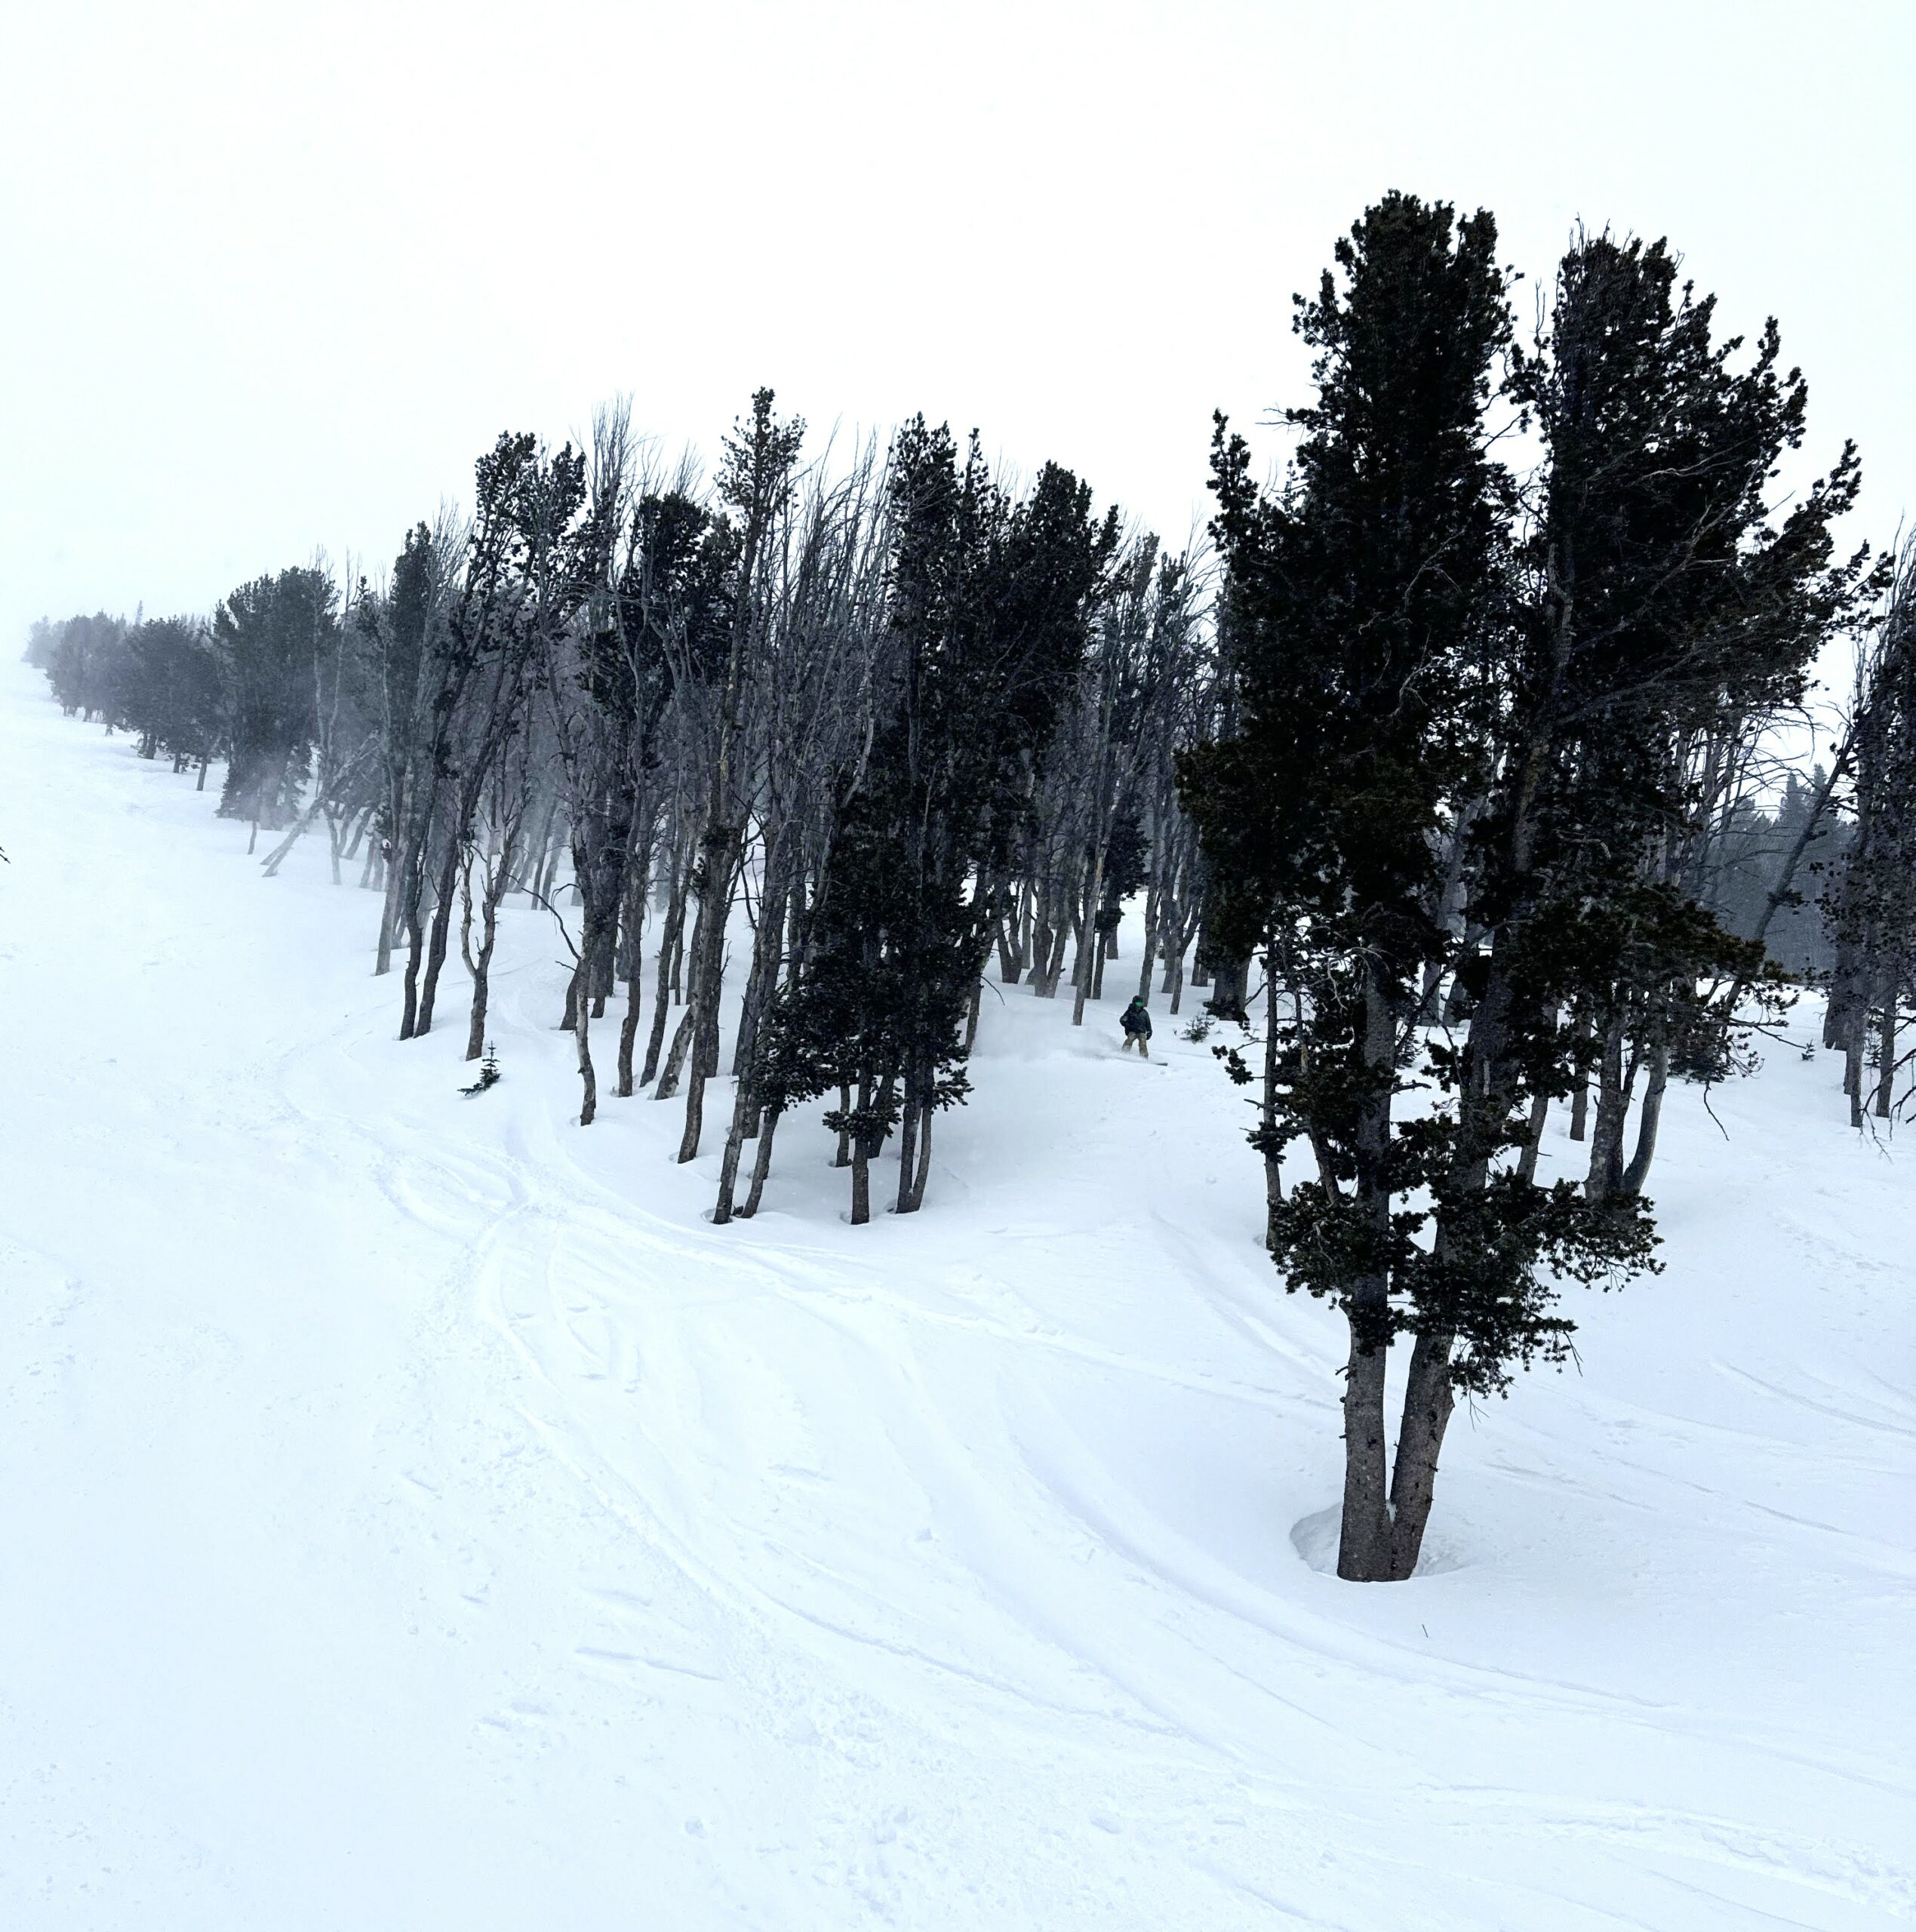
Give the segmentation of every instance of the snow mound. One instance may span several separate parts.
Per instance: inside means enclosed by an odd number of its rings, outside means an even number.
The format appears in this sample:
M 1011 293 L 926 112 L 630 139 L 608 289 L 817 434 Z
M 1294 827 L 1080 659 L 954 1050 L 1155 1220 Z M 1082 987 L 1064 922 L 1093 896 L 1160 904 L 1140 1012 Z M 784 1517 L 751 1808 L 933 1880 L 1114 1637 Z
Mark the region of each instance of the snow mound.
M 1291 1543 L 1303 1561 L 1312 1569 L 1333 1578 L 1336 1574 L 1341 1516 L 1340 1507 L 1334 1505 L 1303 1516 L 1294 1524 L 1290 1532 Z M 1464 1567 L 1469 1559 L 1446 1537 L 1434 1531 L 1427 1531 L 1413 1578 L 1425 1577 Z

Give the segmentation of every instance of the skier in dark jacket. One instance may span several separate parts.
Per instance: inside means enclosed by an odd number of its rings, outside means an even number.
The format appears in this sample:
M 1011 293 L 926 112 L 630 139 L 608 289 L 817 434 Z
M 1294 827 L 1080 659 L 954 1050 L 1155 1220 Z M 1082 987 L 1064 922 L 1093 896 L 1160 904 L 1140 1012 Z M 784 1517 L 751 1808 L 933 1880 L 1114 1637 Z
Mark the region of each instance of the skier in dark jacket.
M 1121 1016 L 1121 1024 L 1124 1032 L 1124 1050 L 1135 1044 L 1141 1056 L 1149 1060 L 1148 1042 L 1152 1032 L 1152 1020 L 1143 995 L 1135 995 Z

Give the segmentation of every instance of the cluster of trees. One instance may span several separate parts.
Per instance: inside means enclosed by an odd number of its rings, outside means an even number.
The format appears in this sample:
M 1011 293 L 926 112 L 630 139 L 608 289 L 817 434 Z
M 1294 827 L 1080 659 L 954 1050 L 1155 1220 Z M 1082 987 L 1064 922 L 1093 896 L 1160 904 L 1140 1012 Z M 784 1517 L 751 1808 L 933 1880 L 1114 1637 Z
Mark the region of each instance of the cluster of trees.
M 1841 766 L 1851 773 L 1852 818 L 1828 894 L 1833 943 L 1823 1044 L 1842 1051 L 1853 1125 L 1862 1126 L 1866 1103 L 1876 1117 L 1887 1119 L 1910 1098 L 1909 1081 L 1899 1096 L 1896 1083 L 1916 1054 L 1899 1046 L 1900 1031 L 1916 1005 L 1916 540 L 1905 545 L 1888 583 L 1881 616 L 1859 661 L 1848 735 L 1838 751 Z
M 584 1124 L 600 1105 L 595 1026 L 623 988 L 613 1084 L 682 1105 L 681 1161 L 724 1134 L 716 1220 L 757 1211 L 783 1115 L 819 1100 L 850 1180 L 853 1220 L 869 1218 L 873 1161 L 897 1137 L 899 1212 L 922 1203 L 936 1112 L 963 1100 L 986 963 L 1046 998 L 1069 986 L 1075 1023 L 1101 997 L 1124 902 L 1143 889 L 1149 908 L 1139 988 L 1159 969 L 1176 1010 L 1204 902 L 1195 832 L 1175 796 L 1177 754 L 1213 731 L 1221 697 L 1202 558 L 1126 528 L 1069 470 L 1047 463 L 1026 488 L 992 475 L 977 446 L 918 420 L 879 449 L 807 461 L 802 423 L 780 419 L 768 390 L 734 427 L 709 488 L 687 463 L 663 469 L 617 408 L 601 412 L 587 448 L 548 451 L 528 435 L 504 435 L 478 464 L 471 515 L 413 530 L 384 582 L 337 586 L 322 563 L 242 586 L 206 623 L 81 618 L 36 628 L 30 649 L 66 708 L 137 733 L 143 755 L 228 770 L 220 810 L 273 833 L 266 869 L 323 822 L 336 882 L 349 863 L 382 898 L 376 971 L 398 975 L 401 1038 L 432 1029 L 455 944 L 470 978 L 467 1054 L 483 1051 L 500 909 L 514 891 L 555 913 L 574 961 L 561 1023 L 575 1038 Z M 729 1049 L 730 1114 L 709 1122 L 705 1102 Z
M 1517 340 L 1493 219 L 1393 195 L 1355 225 L 1296 325 L 1315 352 L 1315 401 L 1290 413 L 1299 441 L 1282 485 L 1263 488 L 1221 418 L 1213 449 L 1226 654 L 1240 715 L 1235 728 L 1186 756 L 1182 786 L 1211 872 L 1213 936 L 1262 965 L 1262 1068 L 1239 1048 L 1233 1070 L 1260 1091 L 1254 1142 L 1266 1162 L 1269 1248 L 1291 1284 L 1335 1302 L 1349 1323 L 1340 1574 L 1359 1580 L 1407 1577 L 1418 1559 L 1446 1426 L 1459 1393 L 1501 1389 L 1517 1365 L 1568 1351 L 1558 1284 L 1617 1281 L 1654 1264 L 1645 1186 L 1668 1078 L 1722 1077 L 1779 994 L 1763 946 L 1828 800 L 1814 801 L 1745 935 L 1720 916 L 1764 748 L 1804 704 L 1811 664 L 1881 583 L 1862 556 L 1838 559 L 1830 532 L 1858 488 L 1852 450 L 1779 518 L 1769 508 L 1781 461 L 1804 437 L 1805 384 L 1782 365 L 1773 323 L 1752 343 L 1717 338 L 1714 303 L 1693 294 L 1665 246 L 1579 234 L 1562 261 L 1536 340 Z M 1904 797 L 1905 657 L 1885 638 L 1855 731 L 1858 825 L 1838 881 L 1839 1017 L 1854 1062 L 1865 1014 L 1892 1014 L 1906 975 L 1907 818 L 1872 799 Z M 1590 1158 L 1582 1182 L 1536 1174 L 1547 1110 L 1567 1100 Z M 1411 1346 L 1393 1463 L 1385 1415 L 1385 1364 L 1398 1337 Z M 1533 474 L 1516 476 L 1499 459 L 1513 423 L 1541 446 Z
M 1901 1029 L 1916 992 L 1916 552 L 1896 569 L 1836 554 L 1831 530 L 1856 497 L 1854 452 L 1776 513 L 1779 467 L 1804 442 L 1807 392 L 1776 331 L 1727 340 L 1663 244 L 1575 236 L 1533 340 L 1518 340 L 1493 218 L 1394 194 L 1364 214 L 1295 321 L 1316 359 L 1287 473 L 1267 485 L 1221 417 L 1213 448 L 1213 547 L 1168 550 L 1053 463 L 1022 487 L 921 418 L 879 448 L 815 455 L 763 390 L 726 440 L 713 478 L 661 464 L 613 408 L 580 449 L 508 434 L 478 462 L 471 515 L 414 529 L 383 581 L 337 585 L 322 562 L 243 586 L 205 622 L 82 617 L 36 628 L 31 648 L 65 708 L 128 729 L 182 771 L 227 761 L 220 811 L 275 833 L 268 872 L 317 823 L 381 903 L 376 971 L 398 973 L 400 1038 L 431 1030 L 455 940 L 471 983 L 467 1056 L 482 1053 L 500 909 L 515 891 L 555 915 L 573 960 L 561 1023 L 575 1040 L 584 1125 L 600 1104 L 595 1025 L 619 998 L 613 1088 L 681 1106 L 681 1161 L 723 1134 L 716 1222 L 758 1211 L 783 1117 L 819 1106 L 863 1223 L 879 1153 L 897 1139 L 897 1212 L 924 1201 L 936 1114 L 964 1100 L 985 974 L 1087 1012 L 1110 971 L 1179 1009 L 1187 978 L 1240 1032 L 1219 1051 L 1254 1104 L 1271 1254 L 1290 1285 L 1333 1301 L 1348 1321 L 1341 1575 L 1387 1580 L 1415 1567 L 1453 1404 L 1570 1348 L 1559 1284 L 1610 1283 L 1656 1265 L 1647 1185 L 1668 1083 L 1739 1071 L 1796 980 L 1823 979 L 1855 1119 L 1895 1111 Z M 1807 780 L 1790 757 L 1817 655 L 1846 630 L 1865 641 L 1847 731 Z M 1588 1152 L 1581 1177 L 1538 1175 L 1552 1107 Z M 1410 1357 L 1392 1458 L 1385 1369 L 1400 1339 Z M 1118 949 L 1126 906 L 1143 911 L 1135 979 Z M 707 1121 L 709 1084 L 730 1064 L 730 1112 Z

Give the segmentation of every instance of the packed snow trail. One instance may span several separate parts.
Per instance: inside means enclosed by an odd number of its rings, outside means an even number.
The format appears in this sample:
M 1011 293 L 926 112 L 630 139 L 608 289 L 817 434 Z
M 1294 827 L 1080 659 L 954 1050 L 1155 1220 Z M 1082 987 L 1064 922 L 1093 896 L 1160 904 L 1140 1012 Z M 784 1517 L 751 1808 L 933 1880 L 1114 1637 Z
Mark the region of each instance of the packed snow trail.
M 987 993 L 973 1103 L 941 1120 L 925 1211 L 852 1229 L 823 1130 L 791 1120 L 760 1218 L 710 1226 L 716 1155 L 675 1168 L 678 1108 L 611 1099 L 582 1132 L 550 919 L 512 911 L 494 980 L 502 1084 L 467 1100 L 458 986 L 433 1037 L 396 1044 L 397 981 L 370 977 L 374 896 L 330 885 L 316 841 L 266 882 L 208 792 L 57 711 L 24 669 L 4 681 L 0 949 L 7 1026 L 0 1481 L 0 1921 L 11 1928 L 926 1928 L 1868 1927 L 1916 1915 L 1911 1296 L 1916 1206 L 1907 1151 L 1847 1131 L 1833 1059 L 1778 1050 L 1755 1082 L 1672 1101 L 1656 1177 L 1668 1273 L 1615 1297 L 1574 1296 L 1581 1364 L 1457 1420 L 1441 1476 L 1428 1573 L 1405 1586 L 1347 1587 L 1312 1565 L 1339 1482 L 1336 1317 L 1283 1294 L 1257 1246 L 1262 1183 L 1235 1092 L 1160 1012 L 1151 1064 L 1118 1055 L 1114 999 L 1075 1032 L 1066 1002 Z

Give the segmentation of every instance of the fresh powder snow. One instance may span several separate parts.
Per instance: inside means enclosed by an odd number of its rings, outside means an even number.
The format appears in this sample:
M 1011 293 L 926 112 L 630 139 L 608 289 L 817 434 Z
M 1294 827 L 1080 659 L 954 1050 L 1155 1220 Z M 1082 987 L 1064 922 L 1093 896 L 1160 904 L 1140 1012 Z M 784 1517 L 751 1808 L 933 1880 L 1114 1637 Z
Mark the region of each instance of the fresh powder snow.
M 1074 1032 L 1067 1004 L 987 984 L 971 1104 L 938 1121 L 935 1185 L 921 1214 L 850 1228 L 827 1133 L 794 1117 L 758 1219 L 709 1224 L 718 1152 L 677 1168 L 678 1109 L 610 1098 L 582 1131 L 571 1041 L 556 1031 L 568 964 L 550 915 L 511 900 L 492 995 L 502 1082 L 472 1100 L 457 987 L 427 1039 L 396 1043 L 393 982 L 371 976 L 377 896 L 329 884 L 322 837 L 267 881 L 208 791 L 59 711 L 23 666 L 3 673 L 0 896 L 6 1011 L 0 1428 L 0 1923 L 13 1932 L 306 1932 L 306 1928 L 1512 1928 L 1884 1927 L 1916 1915 L 1916 1197 L 1907 1142 L 1848 1130 L 1837 1058 L 1774 1045 L 1754 1081 L 1673 1092 L 1653 1184 L 1668 1272 L 1616 1295 L 1570 1293 L 1578 1359 L 1457 1419 L 1421 1574 L 1403 1586 L 1346 1586 L 1333 1578 L 1342 1321 L 1283 1288 L 1259 1247 L 1263 1184 L 1240 1094 L 1158 1006 L 1152 1063 L 1119 1054 L 1116 997 Z M 1582 1171 L 1554 1118 L 1541 1171 Z

